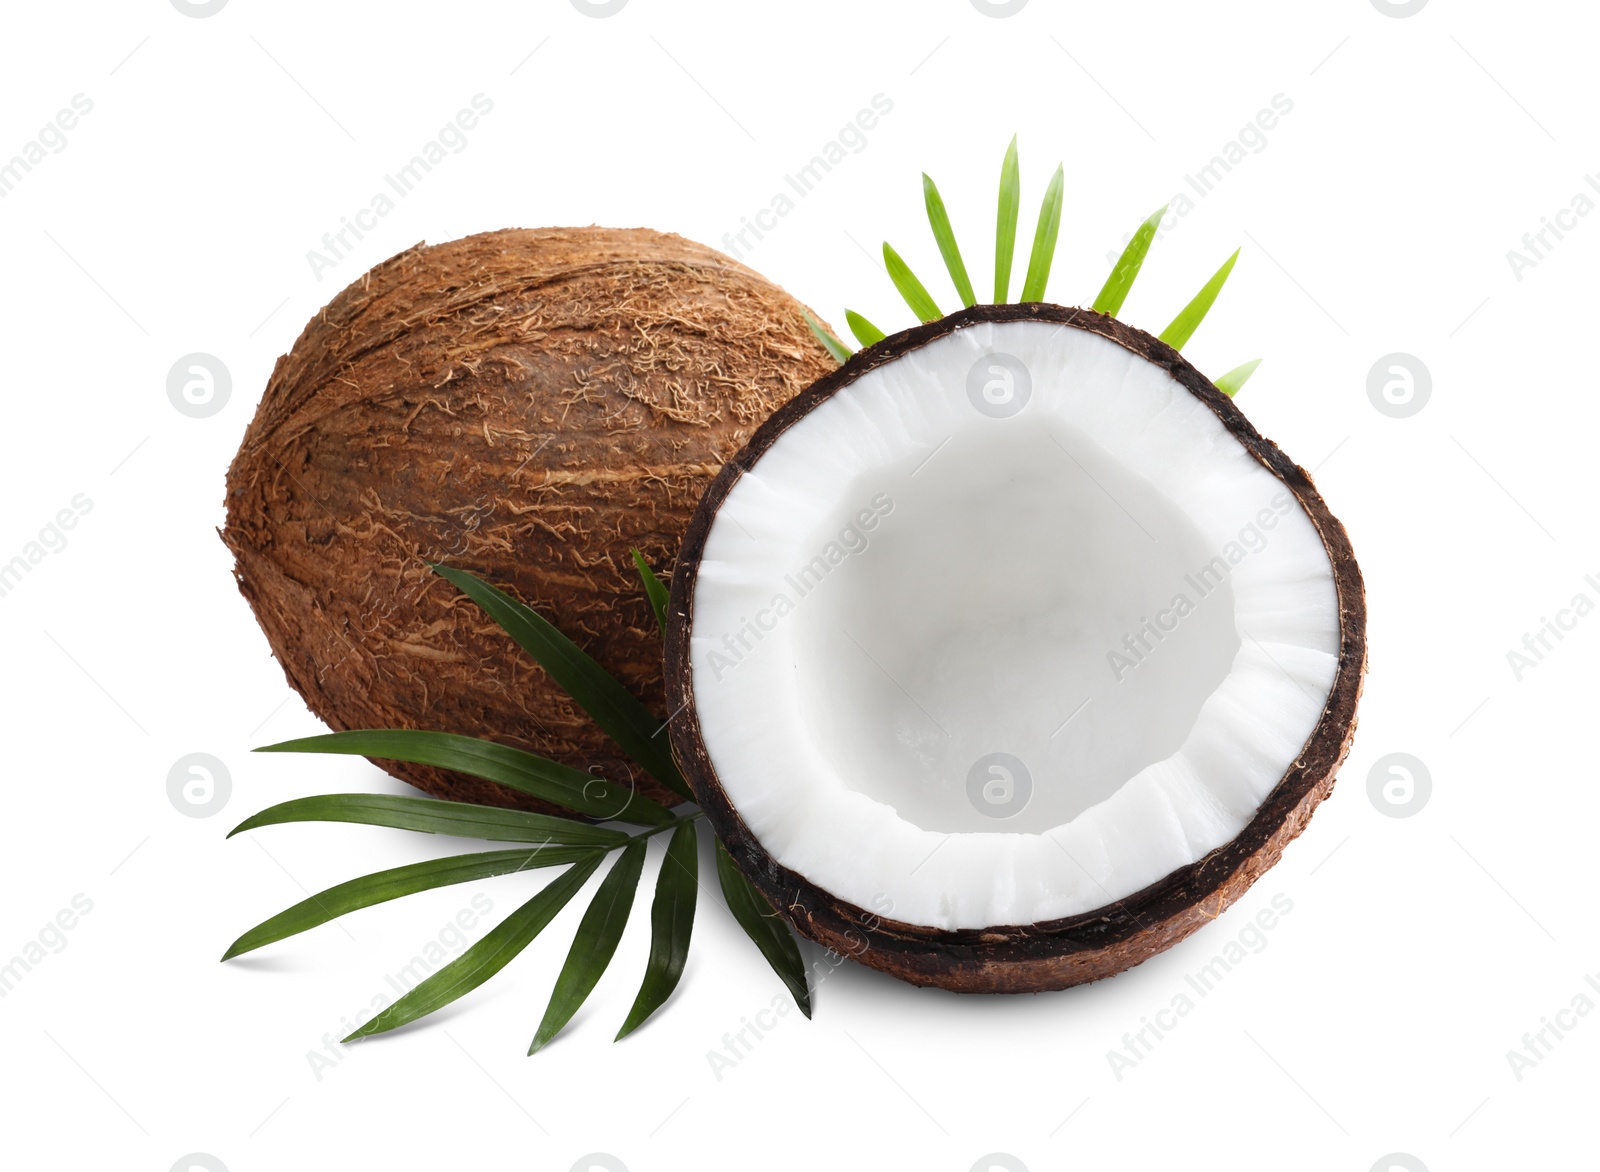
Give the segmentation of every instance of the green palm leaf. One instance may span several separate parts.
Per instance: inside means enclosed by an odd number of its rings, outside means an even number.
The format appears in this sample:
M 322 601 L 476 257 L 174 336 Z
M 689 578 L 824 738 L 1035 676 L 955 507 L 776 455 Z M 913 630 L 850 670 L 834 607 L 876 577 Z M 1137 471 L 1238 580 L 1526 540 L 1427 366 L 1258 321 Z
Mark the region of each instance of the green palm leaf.
M 931 178 L 925 172 L 922 177 L 926 209 L 931 228 L 942 257 L 963 305 L 970 307 L 976 303 L 976 296 L 955 238 L 947 212 L 937 187 Z
M 594 848 L 546 846 L 465 854 L 391 868 L 330 887 L 268 919 L 240 936 L 222 957 L 224 961 L 306 931 L 348 913 L 422 891 L 522 871 L 577 862 L 594 855 Z
M 792 931 L 738 869 L 719 839 L 716 850 L 718 878 L 727 904 L 737 921 L 784 983 L 807 1018 L 811 1016 L 812 1008 L 805 967 Z
M 665 639 L 669 599 L 669 592 L 667 587 L 646 561 L 638 549 L 634 548 L 631 553 L 637 571 L 642 581 L 661 635 Z
M 935 321 L 943 315 L 929 293 L 902 258 L 888 243 L 884 241 L 883 252 L 885 264 L 891 279 L 907 304 L 922 322 Z
M 628 920 L 642 868 L 646 844 L 642 839 L 633 842 L 623 851 L 598 889 L 580 924 L 567 958 L 559 975 L 547 1009 L 528 1051 L 530 1055 L 543 1047 L 567 1024 L 595 986 L 614 954 Z
M 1014 257 L 1016 232 L 1020 206 L 1020 177 L 1017 138 L 1014 134 L 1003 161 L 999 192 L 997 213 L 994 302 L 999 305 L 1009 300 L 1009 281 Z
M 660 805 L 606 779 L 558 763 L 520 749 L 477 738 L 438 732 L 411 730 L 355 730 L 297 739 L 258 748 L 257 752 L 299 752 L 355 755 L 437 766 L 490 780 L 590 817 L 621 820 L 638 825 L 664 825 L 674 816 Z
M 535 611 L 471 574 L 435 564 L 432 568 L 478 603 L 595 721 L 636 763 L 685 799 L 693 797 L 673 759 L 667 738 L 661 734 L 666 726 L 651 715 L 643 704 L 581 649 Z
M 1151 244 L 1169 205 L 1164 206 L 1147 218 L 1135 232 L 1108 276 L 1092 307 L 1095 311 L 1113 316 L 1119 312 L 1141 269 Z
M 398 795 L 334 794 L 299 798 L 275 805 L 243 821 L 228 836 L 269 825 L 313 821 L 356 823 L 496 841 L 535 843 L 608 849 L 624 844 L 629 836 L 618 831 L 561 818 L 521 811 L 464 803 Z
M 861 315 L 852 310 L 847 309 L 845 313 L 847 323 L 855 337 L 864 347 L 872 345 L 886 337 L 885 333 Z
M 1160 335 L 1160 340 L 1179 350 L 1188 342 L 1211 308 L 1234 266 L 1240 251 L 1236 250 Z
M 598 851 L 584 861 L 579 862 L 531 898 L 455 960 L 435 972 L 396 1002 L 342 1040 L 346 1041 L 385 1032 L 426 1016 L 463 996 L 495 975 L 530 943 L 566 905 L 598 867 L 603 856 Z
M 1245 383 L 1253 374 L 1262 360 L 1256 359 L 1240 365 L 1226 373 L 1214 381 L 1214 385 L 1224 394 L 1230 397 L 1235 396 Z
M 698 891 L 698 843 L 696 823 L 690 822 L 678 827 L 673 833 L 660 868 L 651 912 L 652 940 L 644 978 L 636 999 L 616 1037 L 617 1041 L 633 1031 L 665 1003 L 679 982 L 689 949 Z
M 803 315 L 808 326 L 813 334 L 839 363 L 843 364 L 854 353 L 843 343 L 818 322 L 808 312 Z
M 1056 247 L 1062 211 L 1064 184 L 1064 169 L 1059 165 L 1048 186 L 1041 206 L 1024 286 L 1019 301 L 1024 302 L 1037 302 L 1043 300 Z

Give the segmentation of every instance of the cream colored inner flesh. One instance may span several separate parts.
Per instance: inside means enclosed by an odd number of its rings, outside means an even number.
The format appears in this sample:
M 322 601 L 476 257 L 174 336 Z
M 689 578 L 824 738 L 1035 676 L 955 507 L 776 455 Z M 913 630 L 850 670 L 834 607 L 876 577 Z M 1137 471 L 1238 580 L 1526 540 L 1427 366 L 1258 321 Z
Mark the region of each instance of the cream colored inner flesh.
M 700 730 L 725 791 L 763 847 L 778 861 L 839 898 L 894 919 L 946 929 L 1032 923 L 1088 912 L 1131 894 L 1232 840 L 1295 759 L 1317 722 L 1335 674 L 1339 624 L 1330 563 L 1312 525 L 1287 490 L 1166 372 L 1097 335 L 1045 323 L 982 323 L 960 330 L 858 380 L 794 425 L 734 487 L 709 533 L 695 593 L 692 663 Z

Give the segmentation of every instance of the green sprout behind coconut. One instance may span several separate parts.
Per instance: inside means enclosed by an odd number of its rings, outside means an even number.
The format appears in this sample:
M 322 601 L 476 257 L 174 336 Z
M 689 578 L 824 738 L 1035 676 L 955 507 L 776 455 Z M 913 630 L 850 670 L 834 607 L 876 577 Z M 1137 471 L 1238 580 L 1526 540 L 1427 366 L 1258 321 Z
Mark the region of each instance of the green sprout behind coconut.
M 1014 135 L 1002 163 L 997 208 L 993 303 L 1008 303 L 1020 208 L 1020 174 L 1017 139 Z M 1065 179 L 1063 166 L 1058 166 L 1048 185 L 1040 209 L 1018 303 L 1042 301 L 1052 265 L 1061 221 Z M 1112 269 L 1091 307 L 1097 312 L 1117 316 L 1140 270 L 1168 206 L 1164 205 L 1141 223 Z M 963 308 L 977 304 L 976 295 L 937 184 L 925 172 L 922 177 L 925 209 L 934 239 Z M 1210 310 L 1239 257 L 1237 249 L 1159 335 L 1160 340 L 1181 351 Z M 884 264 L 891 280 L 920 323 L 933 322 L 945 316 L 931 294 L 898 252 L 886 241 L 882 244 Z M 858 312 L 845 309 L 846 324 L 863 347 L 869 347 L 887 337 L 884 331 Z M 1231 397 L 1245 384 L 1261 361 L 1256 359 L 1236 367 L 1213 382 L 1219 391 Z M 846 362 L 854 352 L 808 314 L 806 323 L 837 361 Z

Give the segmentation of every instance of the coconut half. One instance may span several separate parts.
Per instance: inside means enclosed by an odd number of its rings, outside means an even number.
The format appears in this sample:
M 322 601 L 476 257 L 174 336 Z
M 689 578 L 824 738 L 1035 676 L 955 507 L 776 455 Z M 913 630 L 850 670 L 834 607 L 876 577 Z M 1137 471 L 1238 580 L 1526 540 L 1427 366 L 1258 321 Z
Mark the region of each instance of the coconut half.
M 1329 790 L 1350 742 L 1365 663 L 1365 597 L 1348 538 L 1308 479 L 1184 358 L 1154 337 L 1093 311 L 1033 303 L 977 306 L 872 345 L 778 411 L 715 479 L 689 526 L 672 588 L 666 667 L 674 747 L 706 815 L 740 868 L 802 935 L 906 980 L 964 991 L 1039 991 L 1106 977 L 1170 946 L 1222 911 L 1274 862 Z

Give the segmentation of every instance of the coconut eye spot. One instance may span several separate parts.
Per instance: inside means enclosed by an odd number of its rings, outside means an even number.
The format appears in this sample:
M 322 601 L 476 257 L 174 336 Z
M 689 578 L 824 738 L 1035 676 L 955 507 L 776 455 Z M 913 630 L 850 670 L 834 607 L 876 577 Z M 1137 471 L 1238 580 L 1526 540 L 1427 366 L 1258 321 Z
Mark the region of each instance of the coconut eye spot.
M 786 426 L 733 483 L 711 521 L 695 573 L 689 659 L 697 731 L 721 790 L 771 859 L 849 905 L 893 908 L 896 920 L 943 930 L 1037 923 L 1088 913 L 1141 891 L 1233 840 L 1292 767 L 1317 726 L 1338 672 L 1341 630 L 1332 563 L 1316 527 L 1279 477 L 1164 367 L 1097 333 L 1053 322 L 976 320 L 857 375 Z

